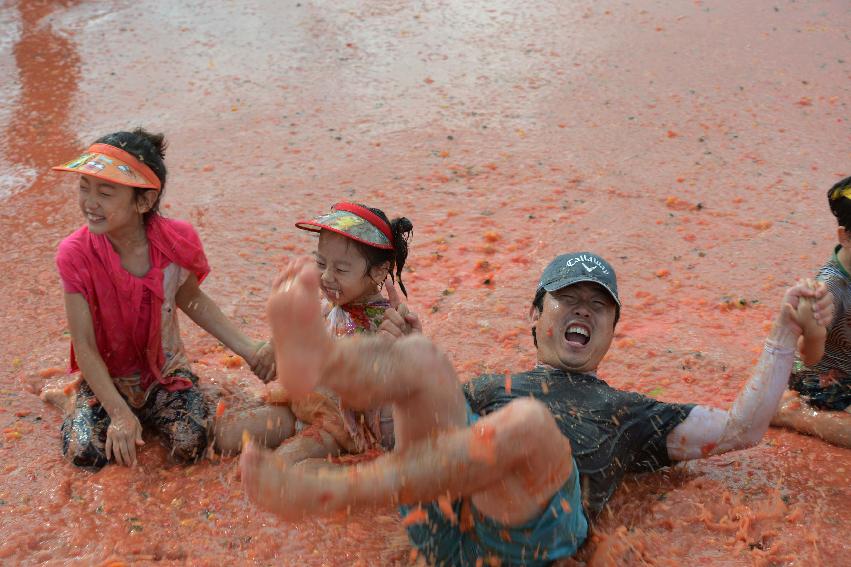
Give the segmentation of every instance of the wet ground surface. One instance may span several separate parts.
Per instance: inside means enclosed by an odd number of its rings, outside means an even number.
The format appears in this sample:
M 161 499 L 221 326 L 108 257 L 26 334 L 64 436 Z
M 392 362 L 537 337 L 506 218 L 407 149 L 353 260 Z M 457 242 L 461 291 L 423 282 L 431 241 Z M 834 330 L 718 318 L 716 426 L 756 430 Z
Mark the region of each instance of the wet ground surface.
M 137 470 L 109 467 L 93 476 L 60 460 L 57 413 L 33 393 L 66 365 L 68 343 L 61 294 L 52 259 L 57 243 L 81 223 L 72 178 L 47 171 L 104 133 L 143 125 L 168 135 L 166 213 L 195 223 L 214 269 L 204 289 L 254 336 L 266 334 L 262 306 L 277 265 L 314 245 L 292 222 L 323 211 L 340 198 L 357 200 L 412 219 L 416 230 L 405 283 L 430 335 L 450 353 L 464 380 L 482 371 L 524 370 L 535 360 L 525 317 L 540 270 L 554 254 L 583 248 L 605 255 L 618 270 L 624 308 L 615 343 L 600 372 L 612 384 L 669 400 L 727 407 L 749 374 L 785 286 L 814 272 L 832 250 L 836 229 L 824 196 L 828 186 L 849 173 L 851 69 L 850 8 L 845 1 L 753 3 L 695 2 L 318 2 L 239 3 L 69 2 L 0 3 L 0 243 L 2 339 L 0 343 L 0 531 L 0 561 L 18 564 L 132 562 L 373 565 L 411 562 L 409 546 L 393 509 L 339 519 L 287 524 L 251 508 L 242 496 L 232 460 L 173 468 L 155 443 L 145 446 Z M 627 480 L 585 553 L 628 565 L 838 565 L 849 556 L 851 453 L 796 434 L 774 430 L 754 449 Z M 231 368 L 211 337 L 185 323 L 187 347 L 201 377 L 224 386 L 259 387 L 245 368 Z

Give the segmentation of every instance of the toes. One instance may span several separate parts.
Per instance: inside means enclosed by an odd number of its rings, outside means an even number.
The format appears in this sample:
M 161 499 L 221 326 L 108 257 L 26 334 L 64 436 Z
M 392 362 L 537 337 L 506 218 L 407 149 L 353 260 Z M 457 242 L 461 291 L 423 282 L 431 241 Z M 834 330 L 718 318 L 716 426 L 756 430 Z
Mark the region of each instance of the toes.
M 319 285 L 321 275 L 317 267 L 312 263 L 304 263 L 295 275 L 295 283 L 299 283 L 300 289 L 309 291 L 314 294 Z

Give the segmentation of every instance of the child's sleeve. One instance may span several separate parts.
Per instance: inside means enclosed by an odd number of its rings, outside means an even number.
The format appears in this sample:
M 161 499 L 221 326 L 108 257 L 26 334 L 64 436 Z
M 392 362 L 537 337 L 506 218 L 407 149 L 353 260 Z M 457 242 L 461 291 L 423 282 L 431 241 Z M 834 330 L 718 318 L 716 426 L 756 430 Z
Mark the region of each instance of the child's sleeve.
M 210 267 L 200 238 L 194 227 L 190 226 L 189 238 L 197 251 L 195 261 L 192 268 L 198 280 L 199 284 L 206 278 L 210 271 Z
M 64 240 L 59 245 L 55 259 L 56 266 L 62 283 L 63 289 L 65 293 L 73 293 L 86 294 L 86 288 L 83 282 L 85 276 L 86 268 L 79 263 L 79 255 L 75 250 L 75 243 Z
M 172 232 L 169 237 L 176 255 L 180 260 L 179 264 L 186 269 L 195 274 L 200 284 L 211 271 L 199 236 L 193 226 L 185 221 L 173 219 L 167 219 Z

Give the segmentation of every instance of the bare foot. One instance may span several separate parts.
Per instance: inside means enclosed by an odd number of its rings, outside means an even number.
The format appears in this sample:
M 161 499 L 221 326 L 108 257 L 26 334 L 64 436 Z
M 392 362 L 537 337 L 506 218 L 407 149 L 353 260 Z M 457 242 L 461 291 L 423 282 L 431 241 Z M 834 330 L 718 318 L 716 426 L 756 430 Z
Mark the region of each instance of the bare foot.
M 49 403 L 61 410 L 66 415 L 72 413 L 74 409 L 76 398 L 76 394 L 80 381 L 77 379 L 69 383 L 68 382 L 45 385 L 39 396 L 44 402 Z
M 289 264 L 276 279 L 267 306 L 267 312 L 272 330 L 278 381 L 293 399 L 301 398 L 315 388 L 319 380 L 323 363 L 333 351 L 333 341 L 323 326 L 319 298 L 319 285 L 320 275 L 311 258 L 302 257 Z
M 249 500 L 261 509 L 274 513 L 286 520 L 298 520 L 312 514 L 327 514 L 344 508 L 347 503 L 344 496 L 346 489 L 345 477 L 330 472 L 313 470 L 301 467 L 289 467 L 281 456 L 267 450 L 262 449 L 252 442 L 248 442 L 244 447 L 240 459 L 240 468 L 242 483 Z

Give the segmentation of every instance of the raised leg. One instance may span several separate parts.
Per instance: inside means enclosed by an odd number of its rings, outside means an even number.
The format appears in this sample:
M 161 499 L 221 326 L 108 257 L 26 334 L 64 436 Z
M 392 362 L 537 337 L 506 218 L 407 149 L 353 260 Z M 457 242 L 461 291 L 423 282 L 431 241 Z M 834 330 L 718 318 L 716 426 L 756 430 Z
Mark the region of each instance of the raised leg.
M 320 275 L 314 263 L 308 258 L 299 258 L 284 268 L 273 285 L 273 290 L 267 305 L 267 311 L 272 331 L 272 341 L 275 351 L 277 379 L 292 400 L 300 398 L 315 389 L 326 354 L 332 348 L 333 340 L 323 327 L 319 299 L 319 283 Z
M 569 441 L 562 436 L 551 414 L 542 403 L 529 399 L 520 399 L 481 419 L 471 427 L 449 429 L 370 462 L 346 468 L 323 468 L 319 470 L 288 466 L 282 457 L 250 444 L 243 453 L 240 464 L 244 486 L 250 498 L 259 506 L 288 519 L 298 519 L 308 515 L 333 513 L 352 507 L 393 504 L 412 504 L 471 496 L 476 507 L 484 514 L 507 525 L 519 525 L 538 515 L 568 478 L 573 468 Z
M 321 324 L 319 314 L 319 274 L 311 263 L 304 261 L 293 264 L 284 271 L 269 301 L 268 311 L 276 350 L 278 377 L 284 389 L 295 399 L 303 397 L 320 384 L 336 392 L 347 407 L 364 410 L 393 404 L 396 447 L 401 450 L 410 444 L 444 429 L 461 427 L 466 424 L 466 408 L 457 377 L 447 358 L 428 340 L 420 336 L 413 336 L 394 341 L 379 337 L 333 340 Z M 316 318 L 309 322 L 308 316 Z
M 279 380 L 294 399 L 303 396 L 319 385 L 335 391 L 347 407 L 363 410 L 392 404 L 396 436 L 396 451 L 370 462 L 343 469 L 292 467 L 281 457 L 249 443 L 240 459 L 244 485 L 249 497 L 259 505 L 286 518 L 300 518 L 308 514 L 329 513 L 355 506 L 395 503 L 409 504 L 470 495 L 481 512 L 508 525 L 518 525 L 538 515 L 571 474 L 572 462 L 570 443 L 561 433 L 546 406 L 531 399 L 517 400 L 468 427 L 468 410 L 456 375 L 445 355 L 430 341 L 418 335 L 393 341 L 377 337 L 332 340 L 323 327 L 306 320 L 307 315 L 319 318 L 318 273 L 308 262 L 302 262 L 285 270 L 269 302 L 269 313 L 276 349 Z

